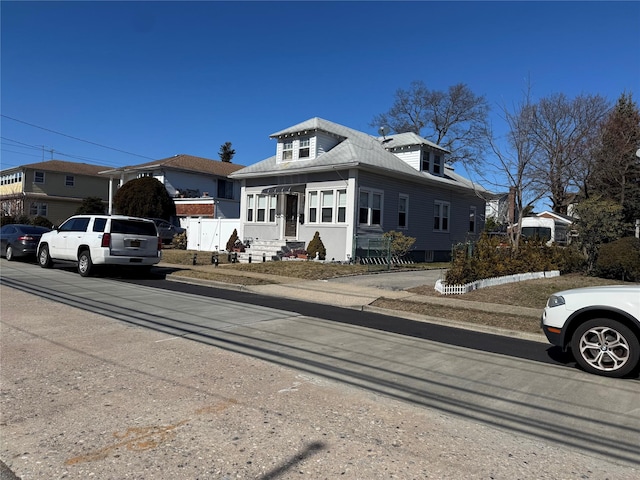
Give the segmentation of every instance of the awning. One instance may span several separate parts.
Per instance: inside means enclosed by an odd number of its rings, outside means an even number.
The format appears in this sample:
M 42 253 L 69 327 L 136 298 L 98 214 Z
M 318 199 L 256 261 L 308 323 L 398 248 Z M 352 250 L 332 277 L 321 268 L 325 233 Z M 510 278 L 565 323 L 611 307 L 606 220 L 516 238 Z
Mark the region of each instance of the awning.
M 262 191 L 263 194 L 283 194 L 300 193 L 304 193 L 306 184 L 285 184 L 283 185 L 278 185 L 264 188 Z

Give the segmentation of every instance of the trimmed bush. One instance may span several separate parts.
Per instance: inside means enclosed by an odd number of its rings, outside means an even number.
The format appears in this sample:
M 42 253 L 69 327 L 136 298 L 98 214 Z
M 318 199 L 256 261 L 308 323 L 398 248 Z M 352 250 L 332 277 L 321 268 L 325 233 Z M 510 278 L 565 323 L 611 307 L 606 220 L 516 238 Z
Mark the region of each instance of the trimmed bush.
M 640 239 L 633 237 L 626 237 L 600 246 L 598 257 L 595 266 L 595 272 L 597 276 L 605 278 L 615 279 L 623 281 L 640 282 Z
M 152 177 L 142 177 L 127 182 L 118 189 L 113 200 L 114 206 L 118 214 L 142 217 L 168 219 L 176 214 L 175 204 L 162 183 L 158 180 Z
M 226 251 L 229 252 L 233 251 L 234 248 L 239 239 L 237 232 L 237 229 L 234 229 L 226 245 Z
M 316 231 L 313 238 L 309 243 L 306 249 L 310 259 L 316 258 L 316 253 L 320 260 L 324 260 L 326 256 L 326 249 L 321 239 L 318 231 Z

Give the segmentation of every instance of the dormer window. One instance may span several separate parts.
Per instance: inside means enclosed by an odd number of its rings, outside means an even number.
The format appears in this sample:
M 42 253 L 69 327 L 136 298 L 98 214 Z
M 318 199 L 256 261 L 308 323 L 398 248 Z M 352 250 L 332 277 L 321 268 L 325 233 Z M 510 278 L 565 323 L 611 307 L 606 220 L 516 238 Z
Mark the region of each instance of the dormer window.
M 283 145 L 283 151 L 282 156 L 283 160 L 289 160 L 293 159 L 293 141 L 289 141 L 291 142 L 285 142 Z
M 422 151 L 422 171 L 426 172 L 430 172 L 430 152 L 428 151 Z
M 309 158 L 310 156 L 310 141 L 307 137 L 307 139 L 304 139 L 300 140 L 299 154 L 299 158 Z
M 441 155 L 433 154 L 427 150 L 423 150 L 421 160 L 421 171 L 433 174 L 439 176 L 443 176 L 443 158 Z
M 442 175 L 442 157 L 439 155 L 434 155 L 433 168 L 433 174 L 436 175 Z
M 287 139 L 282 141 L 277 148 L 282 148 L 281 153 L 280 161 L 289 161 L 308 160 L 315 157 L 313 150 L 315 143 L 313 137 L 296 137 L 298 138 Z

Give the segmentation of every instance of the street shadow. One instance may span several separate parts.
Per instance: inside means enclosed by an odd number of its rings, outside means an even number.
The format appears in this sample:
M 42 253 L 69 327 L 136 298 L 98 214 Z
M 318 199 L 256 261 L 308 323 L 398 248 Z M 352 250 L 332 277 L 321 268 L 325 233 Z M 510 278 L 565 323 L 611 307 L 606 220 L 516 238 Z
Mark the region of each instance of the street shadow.
M 322 442 L 314 442 L 307 445 L 301 452 L 284 462 L 279 466 L 263 475 L 259 477 L 259 480 L 273 480 L 280 477 L 303 461 L 321 450 L 326 449 L 326 444 Z
M 557 346 L 552 346 L 547 349 L 547 353 L 550 359 L 554 360 L 553 361 L 563 365 L 569 365 L 576 364 L 570 352 L 564 351 L 561 347 Z

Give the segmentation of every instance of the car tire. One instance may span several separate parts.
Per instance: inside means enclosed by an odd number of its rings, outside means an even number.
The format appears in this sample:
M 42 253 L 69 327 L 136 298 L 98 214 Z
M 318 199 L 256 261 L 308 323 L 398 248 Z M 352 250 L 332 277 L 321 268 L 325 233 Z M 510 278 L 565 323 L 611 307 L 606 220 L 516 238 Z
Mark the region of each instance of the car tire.
M 599 375 L 616 378 L 626 376 L 636 368 L 640 359 L 640 340 L 631 329 L 618 321 L 606 318 L 591 319 L 578 326 L 572 337 L 571 344 L 572 353 L 577 363 L 587 372 Z
M 13 253 L 13 249 L 11 245 L 7 245 L 6 250 L 5 256 L 8 262 L 9 261 L 15 260 L 14 254 Z
M 79 253 L 78 259 L 78 273 L 83 277 L 87 277 L 91 275 L 93 268 L 93 264 L 91 258 L 90 252 L 88 250 L 84 250 Z
M 50 256 L 48 245 L 44 244 L 46 245 L 41 246 L 38 255 L 38 264 L 43 268 L 50 268 L 54 265 Z

